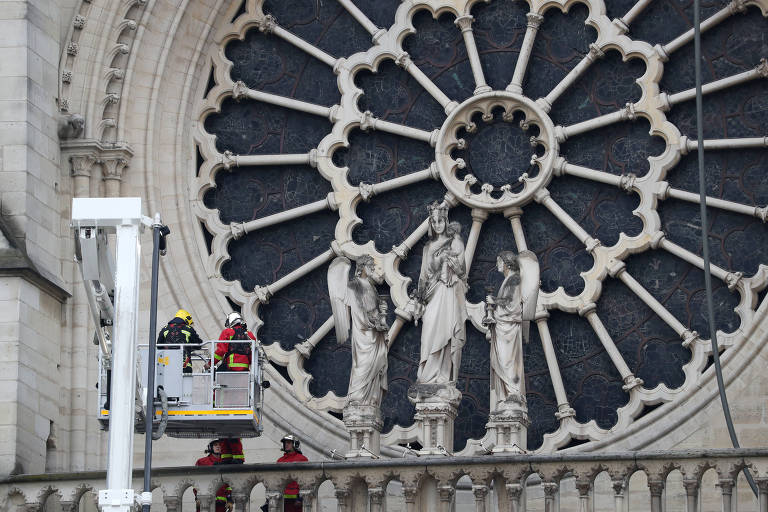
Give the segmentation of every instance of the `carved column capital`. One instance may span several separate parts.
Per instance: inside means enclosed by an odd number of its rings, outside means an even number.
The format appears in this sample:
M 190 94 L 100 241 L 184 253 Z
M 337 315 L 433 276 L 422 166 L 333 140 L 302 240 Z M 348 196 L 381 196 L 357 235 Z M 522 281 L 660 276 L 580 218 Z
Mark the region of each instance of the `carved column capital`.
M 372 505 L 380 506 L 383 502 L 384 496 L 384 489 L 380 487 L 368 488 L 368 494 Z
M 258 21 L 257 26 L 260 31 L 265 34 L 271 34 L 274 30 L 277 25 L 276 19 L 273 15 L 267 14 L 262 19 Z
M 233 84 L 232 92 L 232 96 L 234 100 L 238 101 L 247 96 L 249 89 L 247 85 L 242 81 L 238 81 Z
M 698 479 L 689 479 L 687 478 L 683 480 L 683 485 L 685 489 L 687 496 L 691 497 L 698 496 L 699 483 Z
M 559 489 L 559 485 L 554 482 L 543 482 L 542 486 L 545 498 L 553 498 Z
M 101 163 L 102 163 L 104 172 L 103 177 L 104 180 L 115 180 L 120 181 L 122 178 L 123 171 L 128 165 L 128 160 L 122 157 L 116 156 L 105 156 L 100 159 Z
M 735 480 L 728 478 L 721 478 L 716 485 L 721 489 L 721 493 L 725 495 L 731 495 L 733 491 L 733 487 L 735 486 Z
M 314 490 L 310 489 L 300 489 L 299 493 L 301 497 L 304 511 L 310 512 L 313 510 L 313 506 L 315 498 L 315 494 Z
M 71 165 L 70 172 L 71 176 L 76 177 L 90 177 L 93 166 L 97 160 L 96 156 L 93 154 L 74 154 L 69 157 L 69 160 Z
M 413 504 L 417 502 L 416 501 L 418 494 L 418 488 L 413 485 L 403 485 L 402 489 L 404 494 L 405 503 L 409 503 Z
M 469 31 L 471 30 L 471 25 L 474 19 L 473 15 L 464 15 L 456 18 L 454 24 L 460 28 L 462 32 Z
M 60 504 L 63 512 L 77 512 L 78 506 L 78 502 L 70 501 L 60 501 Z
M 618 497 L 623 496 L 626 488 L 626 480 L 622 478 L 617 478 L 612 480 L 611 484 L 614 492 L 614 495 Z
M 512 484 L 506 484 L 505 486 L 507 493 L 508 497 L 512 500 L 517 500 L 521 497 L 523 489 L 522 485 L 518 483 Z
M 649 490 L 652 497 L 660 497 L 664 489 L 664 481 L 659 479 L 649 479 L 648 484 Z
M 580 497 L 588 497 L 589 493 L 592 488 L 592 485 L 590 479 L 577 479 L 575 484 L 578 491 Z
M 200 510 L 204 512 L 211 512 L 214 504 L 214 500 L 215 496 L 211 495 L 204 494 L 198 493 L 197 499 L 200 503 Z
M 538 29 L 545 18 L 542 15 L 534 13 L 526 13 L 527 21 L 527 28 Z
M 180 510 L 181 500 L 176 496 L 165 496 L 164 499 L 164 503 L 168 512 L 176 512 Z
M 351 494 L 350 490 L 346 489 L 335 489 L 335 496 L 338 502 L 339 510 L 343 511 L 347 511 L 350 504 L 350 498 Z
M 438 492 L 439 498 L 441 502 L 451 502 L 455 494 L 455 488 L 451 486 L 438 486 Z

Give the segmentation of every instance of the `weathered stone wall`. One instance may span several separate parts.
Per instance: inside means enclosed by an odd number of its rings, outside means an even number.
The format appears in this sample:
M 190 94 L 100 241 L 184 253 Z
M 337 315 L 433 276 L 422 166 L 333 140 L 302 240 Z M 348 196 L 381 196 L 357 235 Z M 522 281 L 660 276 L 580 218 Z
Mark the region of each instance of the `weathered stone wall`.
M 34 473 L 61 469 L 57 440 L 62 429 L 62 416 L 59 409 L 61 380 L 59 339 L 61 335 L 61 301 L 22 277 L 1 277 L 0 282 L 0 351 L 2 359 L 0 374 L 2 381 L 0 440 L 0 473 Z

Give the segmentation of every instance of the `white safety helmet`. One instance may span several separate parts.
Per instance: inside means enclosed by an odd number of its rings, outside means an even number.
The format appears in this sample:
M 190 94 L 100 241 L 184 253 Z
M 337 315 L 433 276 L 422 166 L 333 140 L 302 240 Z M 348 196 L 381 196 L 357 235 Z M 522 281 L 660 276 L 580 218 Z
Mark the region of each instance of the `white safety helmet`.
M 293 443 L 293 447 L 296 452 L 301 453 L 300 448 L 300 441 L 295 434 L 286 434 L 281 440 L 281 451 L 286 451 L 283 444 L 287 441 L 291 441 Z
M 225 323 L 225 327 L 228 328 L 235 326 L 233 325 L 243 324 L 244 322 L 242 316 L 236 312 L 231 312 L 226 318 Z

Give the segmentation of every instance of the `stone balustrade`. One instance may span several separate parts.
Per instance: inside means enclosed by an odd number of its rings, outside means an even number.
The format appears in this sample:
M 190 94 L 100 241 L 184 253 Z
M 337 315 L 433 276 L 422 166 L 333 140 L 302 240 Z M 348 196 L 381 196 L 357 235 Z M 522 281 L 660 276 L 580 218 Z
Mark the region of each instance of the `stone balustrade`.
M 759 489 L 759 511 L 768 512 L 768 449 L 556 454 L 550 455 L 493 455 L 473 457 L 410 457 L 398 459 L 331 461 L 296 464 L 256 464 L 204 467 L 156 468 L 152 476 L 155 501 L 160 499 L 167 512 L 194 510 L 187 490 L 195 486 L 204 512 L 214 512 L 214 495 L 223 480 L 231 485 L 237 511 L 257 511 L 262 503 L 248 503 L 257 485 L 273 511 L 281 509 L 281 491 L 287 482 L 294 480 L 300 484 L 305 511 L 335 509 L 346 512 L 369 510 L 375 512 L 389 510 L 450 512 L 454 510 L 499 511 L 523 511 L 592 510 L 596 480 L 600 478 L 612 495 L 608 510 L 623 512 L 629 509 L 661 512 L 663 500 L 671 498 L 665 490 L 670 472 L 679 471 L 679 500 L 689 512 L 697 511 L 704 473 L 712 469 L 717 476 L 708 478 L 711 493 L 716 493 L 717 508 L 729 512 L 736 510 L 735 486 L 743 467 L 749 468 Z M 87 502 L 81 498 L 105 487 L 105 471 L 12 476 L 0 481 L 0 512 L 84 512 L 94 509 L 93 501 Z M 629 480 L 637 472 L 644 473 L 641 499 L 628 506 Z M 138 469 L 134 474 L 134 489 L 141 489 L 142 473 Z M 391 482 L 396 482 L 398 489 L 397 501 L 388 496 Z M 332 497 L 321 504 L 318 499 L 319 494 Z M 534 494 L 539 501 L 531 507 L 531 498 Z M 322 487 L 333 491 L 318 491 Z

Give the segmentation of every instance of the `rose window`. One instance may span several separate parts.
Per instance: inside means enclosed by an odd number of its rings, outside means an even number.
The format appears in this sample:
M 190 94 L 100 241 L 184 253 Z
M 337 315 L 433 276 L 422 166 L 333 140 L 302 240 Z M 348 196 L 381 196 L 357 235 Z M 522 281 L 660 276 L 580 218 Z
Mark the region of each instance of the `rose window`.
M 271 362 L 303 405 L 327 413 L 339 426 L 351 365 L 350 346 L 336 342 L 326 280 L 327 265 L 337 256 L 372 256 L 385 279 L 378 292 L 389 297 L 389 324 L 396 322 L 418 280 L 429 203 L 445 200 L 451 220 L 461 223 L 469 270 L 467 302 L 476 308 L 501 281 L 495 261 L 499 251 L 530 249 L 542 267 L 538 313 L 523 353 L 529 416 L 528 449 L 547 451 L 607 439 L 647 414 L 658 414 L 692 390 L 711 363 L 702 268 L 694 104 L 692 5 L 669 0 L 555 2 L 338 0 L 286 2 L 247 0 L 218 37 L 196 139 L 199 154 L 195 209 L 208 243 L 208 264 L 218 290 L 255 328 Z M 706 169 L 718 341 L 725 351 L 742 343 L 764 298 L 768 275 L 768 179 L 768 53 L 763 34 L 768 33 L 767 0 L 706 3 L 702 19 L 710 21 L 703 36 Z M 454 451 L 468 453 L 484 435 L 489 413 L 489 347 L 480 327 L 469 322 L 457 385 L 463 396 L 456 419 Z M 382 405 L 382 443 L 397 444 L 413 437 L 414 409 L 406 396 L 419 363 L 420 325 L 404 321 L 388 352 L 388 390 Z

